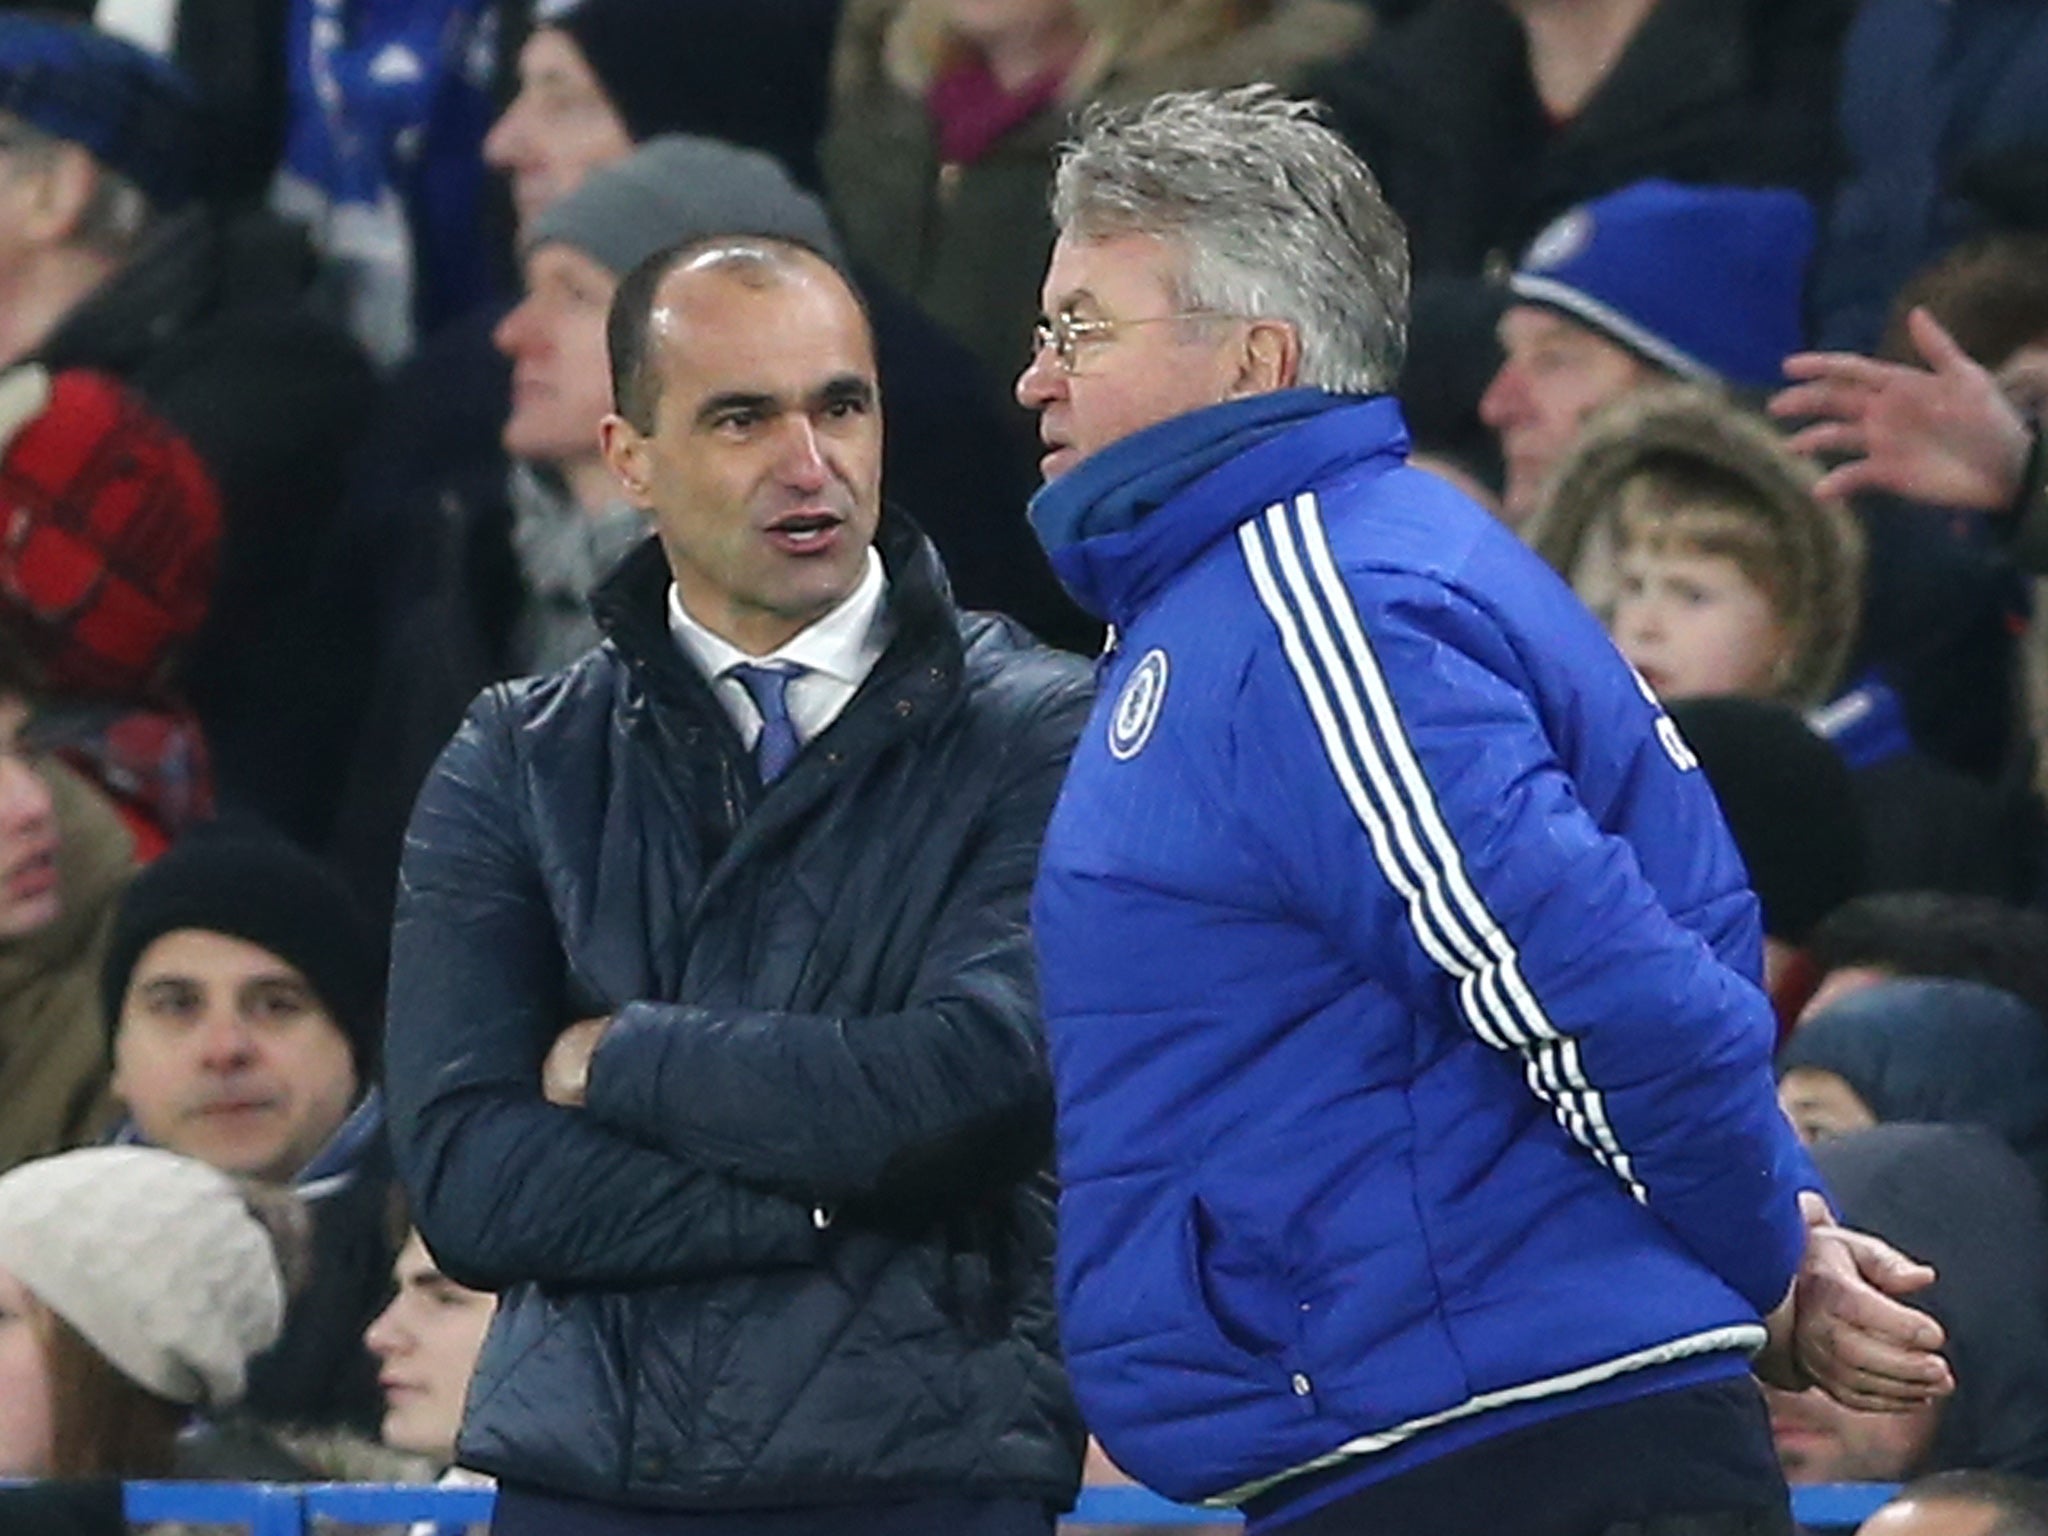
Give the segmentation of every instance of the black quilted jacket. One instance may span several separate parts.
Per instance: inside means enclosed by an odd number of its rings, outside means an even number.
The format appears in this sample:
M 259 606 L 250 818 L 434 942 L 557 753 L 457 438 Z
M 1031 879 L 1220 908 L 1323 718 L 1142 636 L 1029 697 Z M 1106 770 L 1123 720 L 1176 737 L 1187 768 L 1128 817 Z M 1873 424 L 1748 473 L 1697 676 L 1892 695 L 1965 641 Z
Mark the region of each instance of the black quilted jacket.
M 395 934 L 387 1067 L 393 1147 L 427 1241 L 452 1276 L 505 1293 L 473 1385 L 461 1445 L 463 1463 L 557 1493 L 625 1504 L 701 1508 L 861 1502 L 950 1492 L 1071 1502 L 1082 1438 L 1059 1360 L 1051 1298 L 1050 1094 L 1025 917 L 1038 844 L 1088 701 L 1086 664 L 1031 644 L 1004 621 L 956 613 L 923 537 L 886 517 L 881 540 L 897 637 L 847 710 L 764 792 L 730 721 L 665 630 L 666 569 L 652 542 L 629 558 L 597 598 L 609 641 L 565 672 L 483 694 L 425 786 L 407 837 Z M 564 1024 L 603 1013 L 618 1018 L 595 1058 L 585 1110 L 550 1107 L 536 1085 L 544 1052 Z

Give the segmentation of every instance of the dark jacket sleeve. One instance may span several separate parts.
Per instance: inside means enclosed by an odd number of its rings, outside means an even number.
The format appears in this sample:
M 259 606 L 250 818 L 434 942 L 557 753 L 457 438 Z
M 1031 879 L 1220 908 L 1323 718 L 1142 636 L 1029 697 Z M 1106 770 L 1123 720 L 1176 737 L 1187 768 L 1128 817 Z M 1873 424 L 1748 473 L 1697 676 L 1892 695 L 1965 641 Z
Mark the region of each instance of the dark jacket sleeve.
M 2048 574 L 2048 435 L 2036 424 L 2027 459 L 2023 468 L 2020 487 L 2006 517 L 2001 520 L 2013 561 L 2022 571 L 2033 576 Z
M 540 1072 L 548 1048 L 567 1023 L 561 949 L 516 791 L 518 772 L 508 691 L 496 688 L 483 697 L 441 758 L 422 793 L 407 835 L 394 936 L 387 1047 L 387 1091 L 393 1151 L 419 1227 L 444 1270 L 465 1284 L 497 1290 L 513 1282 L 617 1287 L 809 1261 L 819 1239 L 807 1207 L 622 1138 L 585 1112 L 552 1106 L 541 1097 Z
M 1015 734 L 1013 747 L 932 923 L 916 980 L 902 1009 L 865 1017 L 719 1009 L 638 1002 L 621 1010 L 593 1058 L 588 1107 L 601 1121 L 687 1160 L 782 1188 L 810 1200 L 959 1201 L 1020 1176 L 1041 1162 L 1050 1147 L 1051 1091 L 1026 913 L 1042 836 L 1088 702 L 1079 679 L 1044 698 Z

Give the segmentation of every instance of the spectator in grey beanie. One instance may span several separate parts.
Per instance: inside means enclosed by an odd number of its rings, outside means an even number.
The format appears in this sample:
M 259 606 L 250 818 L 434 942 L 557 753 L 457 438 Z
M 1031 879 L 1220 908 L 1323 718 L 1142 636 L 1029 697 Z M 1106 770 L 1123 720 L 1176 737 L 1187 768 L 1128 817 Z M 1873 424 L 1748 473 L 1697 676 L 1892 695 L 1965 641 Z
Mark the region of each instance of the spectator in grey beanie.
M 558 241 L 580 248 L 618 278 L 661 249 L 716 234 L 768 234 L 807 246 L 843 269 L 844 257 L 821 201 L 796 185 L 772 155 L 717 140 L 684 134 L 667 134 L 646 141 L 629 157 L 586 178 L 578 189 L 537 214 L 522 233 L 522 255 L 528 256 L 547 242 Z
M 257 1418 L 312 1428 L 345 1427 L 373 1435 L 382 1410 L 374 1360 L 361 1345 L 361 1333 L 382 1305 L 394 1248 L 386 1208 L 391 1177 L 380 1093 L 374 1088 L 380 976 L 367 928 L 339 880 L 316 860 L 272 834 L 224 825 L 189 834 L 135 879 L 116 917 L 101 989 L 113 1054 L 112 1092 L 127 1114 L 113 1139 L 165 1148 L 231 1173 L 292 1184 L 312 1209 L 314 1262 L 307 1290 L 293 1303 L 281 1341 L 254 1365 L 248 1407 Z

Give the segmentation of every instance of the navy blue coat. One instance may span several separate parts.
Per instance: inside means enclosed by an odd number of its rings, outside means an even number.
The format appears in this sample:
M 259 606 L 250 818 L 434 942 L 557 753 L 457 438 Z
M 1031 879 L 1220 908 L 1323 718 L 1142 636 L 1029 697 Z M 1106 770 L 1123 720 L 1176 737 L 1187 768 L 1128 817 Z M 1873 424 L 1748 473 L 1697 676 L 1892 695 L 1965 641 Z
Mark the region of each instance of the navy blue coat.
M 489 689 L 429 777 L 407 836 L 394 945 L 388 1055 L 392 1144 L 426 1241 L 449 1274 L 505 1293 L 473 1383 L 461 1444 L 462 1462 L 548 1491 L 618 1504 L 691 1508 L 850 1503 L 948 1493 L 1071 1501 L 1082 1439 L 1057 1354 L 1051 1299 L 1050 1091 L 1024 916 L 1039 843 L 1089 692 L 1085 663 L 1029 643 L 1007 622 L 956 613 L 923 538 L 885 518 L 882 541 L 897 635 L 853 701 L 765 791 L 730 720 L 665 629 L 666 566 L 652 541 L 629 557 L 598 596 L 608 641 L 563 673 Z M 587 1107 L 569 1111 L 543 1102 L 539 1066 L 563 1026 L 599 1014 L 616 1018 L 593 1063 Z
M 1982 218 L 1962 192 L 1971 171 L 2016 152 L 2048 150 L 2048 12 L 2032 0 L 1865 0 L 1847 37 L 1840 86 L 1840 119 L 1851 167 L 1835 198 L 1810 294 L 1819 345 L 1869 350 L 1877 346 L 1894 293 L 1916 270 L 1980 227 Z

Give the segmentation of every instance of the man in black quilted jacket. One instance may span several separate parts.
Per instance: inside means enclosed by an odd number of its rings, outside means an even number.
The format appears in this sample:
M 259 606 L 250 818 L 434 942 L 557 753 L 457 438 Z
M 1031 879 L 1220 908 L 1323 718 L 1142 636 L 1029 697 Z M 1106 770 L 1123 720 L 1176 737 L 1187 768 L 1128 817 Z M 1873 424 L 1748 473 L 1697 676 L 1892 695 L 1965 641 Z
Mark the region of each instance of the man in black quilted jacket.
M 609 315 L 615 410 L 602 428 L 608 464 L 657 531 L 599 591 L 603 643 L 565 670 L 486 691 L 427 781 L 408 833 L 394 946 L 388 1066 L 394 1148 L 425 1239 L 452 1279 L 504 1293 L 470 1393 L 458 1459 L 501 1479 L 497 1532 L 619 1536 L 1044 1536 L 1077 1487 L 1081 1435 L 1059 1362 L 1051 1298 L 1050 1097 L 1025 916 L 1038 844 L 1088 701 L 1086 664 L 1037 645 L 1007 622 L 956 611 L 931 546 L 880 500 L 881 413 L 868 323 L 847 284 L 812 251 L 764 237 L 727 237 L 656 257 L 623 280 Z

